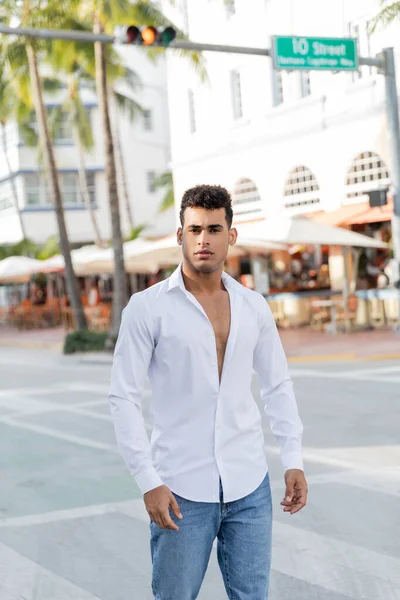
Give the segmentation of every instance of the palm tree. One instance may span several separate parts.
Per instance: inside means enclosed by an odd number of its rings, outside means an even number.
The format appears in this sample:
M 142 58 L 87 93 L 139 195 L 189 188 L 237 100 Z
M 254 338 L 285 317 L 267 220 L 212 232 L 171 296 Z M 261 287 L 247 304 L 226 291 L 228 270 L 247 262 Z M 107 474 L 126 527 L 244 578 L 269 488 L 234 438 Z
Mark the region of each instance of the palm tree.
M 87 329 L 87 324 L 77 279 L 74 273 L 67 231 L 52 139 L 50 132 L 47 112 L 43 97 L 42 78 L 39 71 L 38 54 L 46 51 L 48 44 L 28 38 L 24 40 L 12 40 L 7 45 L 7 53 L 12 69 L 16 72 L 28 65 L 31 92 L 38 125 L 39 141 L 53 199 L 59 234 L 60 246 L 65 262 L 65 273 L 67 288 L 76 323 L 77 329 Z M 75 4 L 74 0 L 65 1 L 61 3 L 54 0 L 22 0 L 16 3 L 9 0 L 3 0 L 3 10 L 7 4 L 11 15 L 19 20 L 21 26 L 34 27 L 52 27 L 57 26 L 61 28 L 65 25 L 69 13 Z
M 81 146 L 81 173 L 84 173 L 83 164 L 84 157 L 83 150 L 87 151 L 91 149 L 93 137 L 88 119 L 81 100 L 81 84 L 95 92 L 95 58 L 93 46 L 79 43 L 70 44 L 66 53 L 65 42 L 53 42 L 53 50 L 50 63 L 54 72 L 60 73 L 66 73 L 70 82 L 69 87 L 69 98 L 62 108 L 69 112 L 72 118 L 71 128 L 75 133 L 75 143 L 77 147 Z M 118 53 L 109 45 L 105 50 L 106 57 L 109 104 L 113 106 L 112 122 L 117 174 L 117 184 L 125 205 L 131 232 L 136 233 L 136 228 L 133 217 L 120 141 L 119 120 L 120 114 L 124 113 L 131 122 L 144 110 L 132 96 L 140 87 L 140 81 L 137 75 L 126 66 Z M 90 24 L 81 19 L 77 22 L 73 17 L 70 22 L 71 29 L 91 30 Z M 92 206 L 92 222 L 95 217 Z M 86 198 L 88 193 L 86 189 Z
M 62 108 L 55 113 L 61 114 L 62 110 L 67 111 L 70 117 L 72 131 L 75 145 L 78 151 L 80 162 L 79 176 L 81 191 L 91 219 L 95 236 L 95 240 L 98 245 L 103 245 L 94 210 L 90 202 L 90 198 L 85 171 L 85 153 L 93 148 L 93 134 L 89 117 L 84 107 L 81 97 L 81 89 L 83 85 L 92 91 L 96 90 L 95 76 L 96 72 L 94 47 L 90 44 L 70 43 L 67 52 L 63 41 L 57 41 L 52 44 L 52 52 L 49 57 L 51 66 L 54 72 L 66 74 L 68 81 L 68 97 Z M 121 79 L 133 92 L 138 84 L 137 77 L 124 66 L 121 59 L 112 47 L 106 47 L 107 78 L 109 82 Z M 134 101 L 115 91 L 110 86 L 112 94 L 119 105 L 133 118 L 136 111 L 140 109 L 139 105 Z M 86 31 L 91 31 L 91 23 L 82 19 L 77 20 L 77 15 L 72 15 L 69 20 L 69 25 L 71 29 Z M 132 219 L 122 160 L 122 155 L 119 160 L 119 166 L 122 187 L 127 205 L 129 219 Z
M 127 281 L 124 268 L 123 245 L 118 194 L 115 149 L 112 133 L 110 114 L 107 75 L 107 51 L 104 44 L 96 42 L 95 47 L 97 95 L 102 116 L 106 169 L 112 228 L 112 244 L 114 252 L 115 269 L 114 280 L 113 315 L 111 337 L 116 337 L 119 328 L 122 310 L 127 300 Z M 130 23 L 134 22 L 138 25 L 166 26 L 172 24 L 165 17 L 154 2 L 150 0 L 137 0 L 134 4 L 127 0 L 82 0 L 82 4 L 85 14 L 92 16 L 94 33 L 102 33 L 118 24 Z M 191 53 L 190 57 L 194 65 L 204 77 L 204 68 L 200 55 Z M 148 54 L 154 57 L 160 54 L 160 49 L 152 49 Z M 177 51 L 182 55 L 187 54 L 183 51 Z
M 82 102 L 79 87 L 80 79 L 82 74 L 80 69 L 76 69 L 68 74 L 68 95 L 59 112 L 67 111 L 71 127 L 74 144 L 78 152 L 79 162 L 78 176 L 79 180 L 80 191 L 91 221 L 94 235 L 94 240 L 97 245 L 101 247 L 104 245 L 101 236 L 100 230 L 91 200 L 86 171 L 86 166 L 85 153 L 93 149 L 94 145 L 93 134 L 89 116 Z
M 113 133 L 116 156 L 116 163 L 118 178 L 125 208 L 129 223 L 131 235 L 133 236 L 138 226 L 142 230 L 146 227 L 143 225 L 135 225 L 129 191 L 127 181 L 125 165 L 122 148 L 119 122 L 121 113 L 127 116 L 132 124 L 134 122 L 138 114 L 143 114 L 143 107 L 133 98 L 118 90 L 115 83 L 111 90 L 111 101 L 114 106 L 113 117 Z M 123 77 L 118 79 L 128 87 L 131 92 L 135 93 L 140 86 L 140 82 L 136 74 L 126 67 Z
M 164 189 L 164 197 L 161 203 L 159 210 L 161 213 L 166 211 L 173 207 L 175 203 L 174 194 L 173 179 L 173 175 L 171 171 L 166 171 L 160 175 L 154 180 L 153 184 L 156 189 Z

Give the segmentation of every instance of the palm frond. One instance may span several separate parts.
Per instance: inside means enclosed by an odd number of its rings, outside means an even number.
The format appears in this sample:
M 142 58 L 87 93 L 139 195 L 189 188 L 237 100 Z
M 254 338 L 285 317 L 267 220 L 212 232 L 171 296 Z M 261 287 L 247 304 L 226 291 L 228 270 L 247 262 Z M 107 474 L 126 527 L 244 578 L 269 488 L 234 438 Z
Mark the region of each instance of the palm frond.
M 172 189 L 167 191 L 161 203 L 159 208 L 159 212 L 165 212 L 171 208 L 174 207 L 175 203 L 174 193 Z
M 52 140 L 57 136 L 57 131 L 59 127 L 62 117 L 63 111 L 63 107 L 60 105 L 49 108 L 47 111 L 49 128 L 50 129 Z
M 132 92 L 136 92 L 142 89 L 143 85 L 139 75 L 134 71 L 128 67 L 125 67 L 123 73 L 121 77 L 121 81 L 126 85 L 127 85 Z
M 15 244 L 10 247 L 11 255 L 20 256 L 27 256 L 36 257 L 38 253 L 38 246 L 31 240 L 26 238 Z
M 125 241 L 131 241 L 137 239 L 140 235 L 148 226 L 147 224 L 140 224 L 132 229 L 129 236 Z
M 46 241 L 44 245 L 39 251 L 37 257 L 41 260 L 45 260 L 54 256 L 61 253 L 58 241 L 56 236 L 52 236 Z
M 76 128 L 78 132 L 80 142 L 82 146 L 86 151 L 90 151 L 94 146 L 94 141 L 93 132 L 90 119 L 90 115 L 84 105 L 83 105 L 81 97 L 78 95 L 74 100 L 73 124 Z
M 173 176 L 171 171 L 167 171 L 162 173 L 155 178 L 153 182 L 153 187 L 156 189 L 164 188 L 168 186 L 173 186 Z
M 65 89 L 65 83 L 64 83 L 59 79 L 55 77 L 45 77 L 42 79 L 42 83 L 44 91 L 51 94 L 61 90 Z
M 129 120 L 132 121 L 137 117 L 138 113 L 142 114 L 144 110 L 142 106 L 138 102 L 133 99 L 114 89 L 113 94 L 118 106 L 119 110 L 128 116 Z
M 64 40 L 50 40 L 46 53 L 54 69 L 60 69 L 67 72 L 74 71 L 78 66 L 94 74 L 95 68 L 94 45 L 79 41 L 67 42 Z M 76 31 L 91 32 L 92 28 L 90 21 L 76 18 L 71 16 L 65 24 L 65 28 Z
M 400 2 L 398 1 L 394 2 L 386 0 L 381 0 L 382 9 L 381 10 L 376 17 L 372 19 L 369 25 L 369 31 L 372 33 L 376 31 L 380 27 L 385 27 L 389 25 L 400 18 Z
M 201 83 L 208 84 L 209 82 L 209 78 L 206 67 L 206 60 L 204 56 L 201 52 L 196 52 L 187 50 L 177 49 L 172 49 L 173 53 L 179 57 L 184 59 L 188 59 L 189 63 L 193 70 L 200 79 Z
M 33 126 L 26 122 L 20 124 L 19 127 L 20 132 L 25 144 L 30 147 L 38 147 L 39 141 L 38 134 Z
M 162 173 L 157 177 L 155 179 L 153 183 L 154 188 L 159 189 L 165 189 L 165 194 L 159 208 L 159 212 L 164 212 L 173 207 L 175 203 L 173 183 L 173 175 L 171 171 L 167 171 Z

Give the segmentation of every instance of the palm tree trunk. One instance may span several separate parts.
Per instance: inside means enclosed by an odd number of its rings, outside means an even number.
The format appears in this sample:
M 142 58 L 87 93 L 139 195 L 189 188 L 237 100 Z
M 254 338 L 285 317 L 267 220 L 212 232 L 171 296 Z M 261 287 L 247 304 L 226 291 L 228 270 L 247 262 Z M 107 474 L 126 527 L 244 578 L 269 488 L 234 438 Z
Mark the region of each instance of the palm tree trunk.
M 91 200 L 86 175 L 85 161 L 83 148 L 80 139 L 79 133 L 74 126 L 73 133 L 74 143 L 77 149 L 79 157 L 79 165 L 78 174 L 80 190 L 92 224 L 94 235 L 94 241 L 99 247 L 103 247 L 100 231 Z
M 96 81 L 98 100 L 102 117 L 105 148 L 105 162 L 112 230 L 112 244 L 114 255 L 114 269 L 113 314 L 110 334 L 113 339 L 118 334 L 122 311 L 127 301 L 128 292 L 123 253 L 123 241 L 121 228 L 114 147 L 109 112 L 106 67 L 106 57 L 104 45 L 99 42 L 95 42 Z M 96 18 L 94 26 L 94 33 L 99 33 L 103 31 L 100 21 Z
M 3 151 L 5 158 L 6 162 L 11 184 L 13 196 L 15 208 L 16 209 L 20 225 L 23 240 L 26 239 L 26 233 L 24 224 L 22 216 L 19 205 L 18 195 L 13 175 L 13 171 L 11 165 L 8 153 L 7 137 L 6 128 L 6 123 L 1 120 L 2 132 Z
M 36 113 L 39 130 L 39 137 L 53 198 L 59 233 L 61 251 L 64 257 L 65 265 L 65 273 L 67 289 L 74 315 L 76 327 L 79 329 L 87 329 L 87 321 L 84 311 L 78 283 L 74 273 L 61 195 L 59 184 L 53 147 L 49 129 L 46 108 L 44 103 L 37 59 L 34 49 L 28 41 L 26 48 L 29 67 L 30 79 L 32 87 L 34 105 Z
M 130 227 L 131 232 L 135 227 L 133 219 L 133 214 L 128 191 L 127 183 L 125 166 L 123 157 L 121 141 L 120 135 L 119 120 L 118 109 L 116 106 L 115 109 L 114 137 L 116 156 L 116 160 L 119 172 L 123 198 Z

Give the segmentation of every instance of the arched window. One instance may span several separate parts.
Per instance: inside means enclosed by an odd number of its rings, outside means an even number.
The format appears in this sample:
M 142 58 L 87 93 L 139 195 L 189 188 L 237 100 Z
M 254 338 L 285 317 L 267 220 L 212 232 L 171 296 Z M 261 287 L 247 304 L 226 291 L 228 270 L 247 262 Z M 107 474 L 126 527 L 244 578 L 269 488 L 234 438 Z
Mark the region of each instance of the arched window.
M 254 182 L 247 178 L 241 178 L 235 185 L 232 195 L 234 216 L 240 219 L 244 218 L 249 219 L 253 217 L 260 217 L 262 212 L 262 202 L 257 188 Z
M 320 195 L 319 186 L 315 177 L 311 170 L 307 167 L 303 165 L 299 165 L 291 170 L 285 183 L 284 192 L 284 204 L 286 208 L 295 208 L 320 203 Z
M 347 174 L 346 181 L 346 195 L 348 199 L 353 198 L 360 197 L 371 191 L 385 188 L 390 185 L 390 180 L 388 171 L 385 164 L 379 155 L 374 152 L 367 151 L 360 154 L 355 158 Z

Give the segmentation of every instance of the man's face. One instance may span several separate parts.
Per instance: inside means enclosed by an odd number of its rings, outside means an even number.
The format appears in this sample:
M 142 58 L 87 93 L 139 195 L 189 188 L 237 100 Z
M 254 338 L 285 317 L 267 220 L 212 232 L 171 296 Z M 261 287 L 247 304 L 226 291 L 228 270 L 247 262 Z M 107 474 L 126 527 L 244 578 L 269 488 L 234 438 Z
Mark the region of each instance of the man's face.
M 178 242 L 182 247 L 183 255 L 185 259 L 192 267 L 195 270 L 202 273 L 211 273 L 218 270 L 223 265 L 228 253 L 229 245 L 233 245 L 236 243 L 237 233 L 235 229 L 228 229 L 228 225 L 226 219 L 225 209 L 208 210 L 200 208 L 187 208 L 184 213 L 184 223 L 182 228 L 179 228 L 177 234 Z

